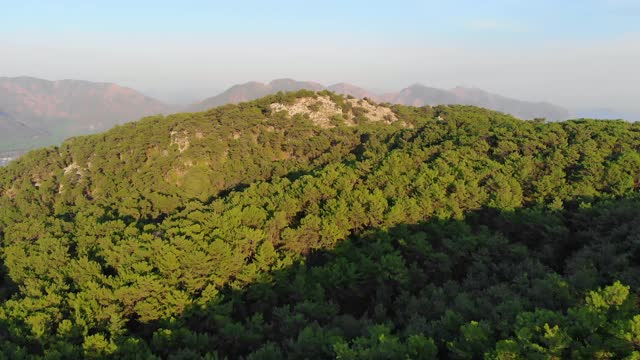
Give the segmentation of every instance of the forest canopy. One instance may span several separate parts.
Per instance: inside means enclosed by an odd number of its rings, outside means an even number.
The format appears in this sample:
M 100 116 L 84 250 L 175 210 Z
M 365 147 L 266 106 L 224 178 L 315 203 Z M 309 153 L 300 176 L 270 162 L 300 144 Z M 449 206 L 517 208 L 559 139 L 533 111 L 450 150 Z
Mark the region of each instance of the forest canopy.
M 640 359 L 640 210 L 640 124 L 582 119 L 557 123 L 519 120 L 505 114 L 468 106 L 407 107 L 350 99 L 331 93 L 300 92 L 273 95 L 253 102 L 218 107 L 205 112 L 150 117 L 96 135 L 73 138 L 59 146 L 33 151 L 0 170 L 0 358 L 215 359 L 506 359 L 617 358 Z

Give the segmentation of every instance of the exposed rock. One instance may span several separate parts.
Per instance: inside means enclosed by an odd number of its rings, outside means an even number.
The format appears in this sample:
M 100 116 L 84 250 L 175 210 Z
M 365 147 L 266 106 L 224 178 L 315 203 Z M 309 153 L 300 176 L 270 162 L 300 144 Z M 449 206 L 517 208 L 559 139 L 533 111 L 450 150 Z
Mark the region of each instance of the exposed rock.
M 74 162 L 64 168 L 64 174 L 67 175 L 74 172 L 78 175 L 82 175 L 82 170 L 80 166 L 76 163 Z
M 307 117 L 316 125 L 322 128 L 331 128 L 336 126 L 336 121 L 342 121 L 348 126 L 352 126 L 356 125 L 355 121 L 357 117 L 355 114 L 361 114 L 369 121 L 376 122 L 380 121 L 389 124 L 399 120 L 390 108 L 365 100 L 351 99 L 346 100 L 351 106 L 352 109 L 346 112 L 328 96 L 324 96 L 298 98 L 293 104 L 272 103 L 270 106 L 273 112 L 286 111 L 289 116 L 302 115 Z
M 275 112 L 286 111 L 291 116 L 300 115 L 307 115 L 314 124 L 322 128 L 330 128 L 336 126 L 331 123 L 333 118 L 336 116 L 342 116 L 343 112 L 341 108 L 327 96 L 319 96 L 316 98 L 307 97 L 297 99 L 293 105 L 287 105 L 279 103 L 273 103 L 270 107 Z
M 175 131 L 171 131 L 170 135 L 171 137 L 171 145 L 178 145 L 179 152 L 181 153 L 188 149 L 188 148 L 190 144 L 188 136 L 188 133 L 185 131 L 179 132 Z
M 380 121 L 385 123 L 390 124 L 398 120 L 396 114 L 389 108 L 369 101 L 365 99 L 348 99 L 347 101 L 352 104 L 353 108 L 359 108 L 363 109 L 366 113 L 366 117 L 371 121 L 376 122 Z

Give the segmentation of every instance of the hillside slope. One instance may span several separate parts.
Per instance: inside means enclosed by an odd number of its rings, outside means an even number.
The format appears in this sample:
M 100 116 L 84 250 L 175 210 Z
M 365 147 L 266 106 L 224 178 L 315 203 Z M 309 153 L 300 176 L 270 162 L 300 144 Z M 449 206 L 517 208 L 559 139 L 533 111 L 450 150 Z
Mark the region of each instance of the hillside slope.
M 406 107 L 382 105 L 323 92 L 300 91 L 202 112 L 149 117 L 96 135 L 73 138 L 59 146 L 33 151 L 0 170 L 0 356 L 13 359 L 44 356 L 62 358 L 404 359 L 543 358 L 632 358 L 638 355 L 640 310 L 637 300 L 640 289 L 640 196 L 640 124 L 587 120 L 552 123 L 518 120 L 511 116 L 471 106 Z

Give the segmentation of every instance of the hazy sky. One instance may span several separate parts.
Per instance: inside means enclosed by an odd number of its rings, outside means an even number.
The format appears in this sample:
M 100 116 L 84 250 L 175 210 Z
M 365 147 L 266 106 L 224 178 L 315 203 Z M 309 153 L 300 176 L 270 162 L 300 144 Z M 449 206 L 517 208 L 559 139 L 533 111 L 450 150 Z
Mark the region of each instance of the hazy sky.
M 380 90 L 396 90 L 414 83 L 449 88 L 457 85 L 474 86 L 516 98 L 551 101 L 572 109 L 605 107 L 640 114 L 638 88 L 640 81 L 640 0 L 565 0 L 335 1 L 331 0 L 309 1 L 142 1 L 128 0 L 58 1 L 0 0 L 0 76 L 29 75 L 53 80 L 67 78 L 114 82 L 143 90 L 178 92 L 185 90 L 206 91 L 252 80 L 263 81 L 285 77 L 324 83 L 345 82 Z

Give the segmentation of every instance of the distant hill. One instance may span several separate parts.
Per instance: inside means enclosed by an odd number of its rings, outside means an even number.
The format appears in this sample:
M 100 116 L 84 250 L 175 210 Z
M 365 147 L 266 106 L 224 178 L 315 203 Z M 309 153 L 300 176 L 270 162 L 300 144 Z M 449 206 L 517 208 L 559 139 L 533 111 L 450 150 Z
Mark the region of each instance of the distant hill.
M 406 105 L 419 106 L 430 105 L 449 104 L 472 105 L 482 107 L 501 112 L 508 113 L 522 119 L 545 118 L 552 121 L 565 120 L 569 118 L 569 111 L 559 106 L 553 104 L 542 102 L 533 102 L 518 100 L 490 93 L 477 88 L 473 88 L 457 87 L 451 90 L 445 90 L 416 84 L 404 89 L 397 93 L 387 94 L 381 98 L 385 101 Z
M 276 79 L 267 84 L 256 82 L 250 82 L 243 84 L 235 85 L 222 93 L 213 97 L 208 98 L 187 108 L 188 111 L 203 111 L 218 106 L 228 104 L 232 104 L 254 100 L 270 94 L 274 94 L 278 92 L 285 92 L 296 91 L 304 89 L 316 91 L 326 89 L 323 85 L 313 82 L 303 82 L 290 79 Z
M 145 96 L 132 89 L 109 83 L 96 83 L 87 81 L 71 80 L 51 81 L 29 77 L 18 77 L 12 78 L 0 77 L 0 130 L 8 130 L 0 132 L 0 149 L 9 149 L 17 147 L 26 147 L 56 143 L 70 136 L 104 130 L 125 122 L 136 120 L 144 116 L 169 112 L 174 109 L 157 100 Z
M 553 104 L 542 102 L 531 102 L 514 99 L 490 93 L 480 89 L 459 87 L 449 90 L 434 88 L 416 84 L 396 92 L 379 95 L 373 92 L 351 84 L 343 83 L 334 84 L 327 87 L 314 82 L 297 81 L 290 79 L 278 79 L 267 84 L 252 82 L 233 86 L 219 95 L 206 99 L 189 107 L 188 111 L 202 111 L 214 107 L 226 104 L 248 101 L 279 92 L 294 91 L 304 89 L 316 91 L 326 89 L 339 94 L 352 96 L 358 98 L 369 98 L 373 100 L 398 104 L 416 106 L 448 104 L 473 105 L 507 113 L 523 119 L 544 118 L 551 121 L 566 120 L 570 116 L 568 110 Z
M 22 139 L 35 137 L 44 134 L 41 131 L 34 129 L 19 121 L 14 119 L 11 115 L 6 112 L 0 110 L 0 134 L 10 135 L 14 140 L 18 139 Z
M 343 95 L 349 95 L 358 98 L 369 98 L 376 101 L 380 101 L 382 98 L 375 93 L 371 91 L 351 84 L 345 83 L 340 83 L 329 86 L 327 89 L 332 92 Z

